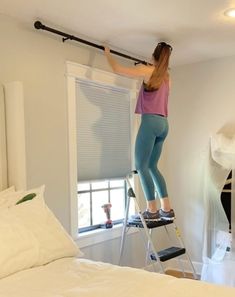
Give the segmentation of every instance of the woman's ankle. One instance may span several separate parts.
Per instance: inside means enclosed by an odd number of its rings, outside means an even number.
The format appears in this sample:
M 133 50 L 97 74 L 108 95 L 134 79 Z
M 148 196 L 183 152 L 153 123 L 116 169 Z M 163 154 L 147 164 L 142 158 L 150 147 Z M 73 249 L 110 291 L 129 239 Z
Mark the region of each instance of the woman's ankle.
M 152 213 L 156 213 L 157 211 L 157 204 L 156 200 L 150 200 L 152 201 L 148 201 L 147 204 L 147 210 Z
M 170 203 L 170 201 L 168 197 L 162 197 L 164 198 L 160 198 L 160 202 L 161 208 L 164 212 L 168 212 L 172 209 Z

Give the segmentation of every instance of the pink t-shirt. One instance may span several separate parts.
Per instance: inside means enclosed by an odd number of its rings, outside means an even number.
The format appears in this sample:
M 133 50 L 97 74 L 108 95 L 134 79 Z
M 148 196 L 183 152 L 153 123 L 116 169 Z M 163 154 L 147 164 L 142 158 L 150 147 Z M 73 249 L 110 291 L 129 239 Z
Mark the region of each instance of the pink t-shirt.
M 142 114 L 158 114 L 167 117 L 168 115 L 168 107 L 169 85 L 169 81 L 163 81 L 163 82 L 159 88 L 159 89 L 152 91 L 146 91 L 144 87 L 144 83 L 143 83 L 139 92 L 139 93 L 136 106 L 135 113 Z

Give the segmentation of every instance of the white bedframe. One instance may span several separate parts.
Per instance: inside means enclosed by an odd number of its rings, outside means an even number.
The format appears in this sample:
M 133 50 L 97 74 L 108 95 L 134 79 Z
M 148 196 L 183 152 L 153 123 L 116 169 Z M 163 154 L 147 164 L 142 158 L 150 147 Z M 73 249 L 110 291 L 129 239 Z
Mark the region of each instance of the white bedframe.
M 5 109 L 4 94 L 4 90 L 2 84 L 0 87 L 0 190 L 1 190 L 7 187 L 7 176 L 6 171 L 7 173 L 6 150 L 6 139 L 5 120 Z
M 24 108 L 23 85 L 20 81 L 16 81 L 7 83 L 1 86 L 0 95 L 0 161 L 0 170 L 1 174 L 0 185 L 0 189 L 4 189 L 8 185 L 15 185 L 16 189 L 26 189 L 26 163 L 25 140 L 25 127 Z

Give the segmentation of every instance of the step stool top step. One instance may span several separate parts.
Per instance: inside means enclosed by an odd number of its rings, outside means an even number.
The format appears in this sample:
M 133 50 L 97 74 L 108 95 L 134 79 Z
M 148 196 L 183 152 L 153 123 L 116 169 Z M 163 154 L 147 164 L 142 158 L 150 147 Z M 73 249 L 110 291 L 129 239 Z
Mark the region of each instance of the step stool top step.
M 163 220 L 159 221 L 152 221 L 146 222 L 147 227 L 150 229 L 159 227 L 171 224 L 174 222 L 172 221 L 166 221 Z M 143 228 L 143 225 L 141 221 L 137 221 L 129 219 L 127 223 L 127 227 L 134 227 Z

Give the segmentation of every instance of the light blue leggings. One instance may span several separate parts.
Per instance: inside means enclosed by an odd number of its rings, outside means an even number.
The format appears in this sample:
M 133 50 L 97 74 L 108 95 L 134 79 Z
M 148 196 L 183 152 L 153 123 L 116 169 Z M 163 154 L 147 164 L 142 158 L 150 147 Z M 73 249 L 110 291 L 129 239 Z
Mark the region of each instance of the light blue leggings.
M 168 122 L 167 118 L 159 115 L 151 114 L 143 114 L 141 118 L 141 124 L 136 138 L 135 151 L 135 165 L 139 175 L 143 191 L 146 199 L 150 201 L 155 199 L 155 188 L 159 198 L 163 198 L 168 196 L 166 185 L 166 183 L 162 175 L 158 169 L 157 164 L 161 154 L 163 143 L 168 133 Z

